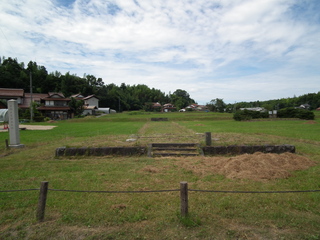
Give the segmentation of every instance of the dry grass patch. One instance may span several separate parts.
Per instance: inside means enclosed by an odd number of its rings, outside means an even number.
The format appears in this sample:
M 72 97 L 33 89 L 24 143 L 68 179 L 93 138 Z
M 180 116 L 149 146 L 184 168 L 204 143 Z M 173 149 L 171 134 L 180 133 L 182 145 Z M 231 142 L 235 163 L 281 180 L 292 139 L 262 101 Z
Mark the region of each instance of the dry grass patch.
M 210 157 L 188 158 L 180 159 L 174 163 L 177 165 L 198 175 L 202 175 L 204 176 L 214 174 L 220 174 L 232 179 L 249 179 L 258 181 L 287 178 L 291 176 L 293 171 L 303 170 L 316 165 L 316 163 L 305 157 L 290 153 L 274 154 L 254 153 L 256 154 L 247 154 L 231 157 Z

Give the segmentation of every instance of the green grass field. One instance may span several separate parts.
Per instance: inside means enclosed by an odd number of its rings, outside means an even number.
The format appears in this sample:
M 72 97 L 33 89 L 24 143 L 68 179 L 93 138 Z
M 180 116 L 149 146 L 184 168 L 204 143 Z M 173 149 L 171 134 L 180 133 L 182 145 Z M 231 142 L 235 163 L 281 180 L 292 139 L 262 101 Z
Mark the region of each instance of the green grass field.
M 204 113 L 179 113 L 153 114 L 138 112 L 103 116 L 99 118 L 76 119 L 51 123 L 41 123 L 41 125 L 54 125 L 53 130 L 30 130 L 20 131 L 21 143 L 26 144 L 24 149 L 5 149 L 5 139 L 9 138 L 8 132 L 0 132 L 0 191 L 39 188 L 41 181 L 48 181 L 50 189 L 116 191 L 159 190 L 178 189 L 180 181 L 188 181 L 189 188 L 207 190 L 264 191 L 307 190 L 320 190 L 320 116 L 317 111 L 315 121 L 292 120 L 240 122 L 232 121 L 232 114 Z M 189 216 L 181 219 L 179 192 L 143 193 L 86 193 L 53 191 L 49 190 L 46 209 L 45 222 L 38 223 L 35 216 L 39 191 L 7 192 L 0 192 L 0 239 L 311 239 L 320 239 L 320 192 L 299 193 L 245 194 L 211 193 L 189 192 Z M 273 180 L 256 181 L 248 179 L 230 179 L 223 175 L 208 171 L 201 173 L 186 168 L 184 164 L 194 162 L 194 167 L 212 159 L 205 157 L 183 159 L 179 158 L 117 157 L 112 156 L 100 157 L 83 157 L 55 158 L 55 148 L 65 146 L 121 146 L 144 145 L 153 142 L 204 142 L 201 136 L 205 132 L 212 132 L 213 145 L 248 144 L 291 144 L 296 146 L 297 155 L 306 157 L 315 162 L 315 166 L 303 170 L 292 172 L 290 177 Z M 150 122 L 150 117 L 167 117 L 169 122 Z M 136 142 L 126 142 L 133 136 L 140 136 Z M 226 162 L 232 156 L 225 156 Z

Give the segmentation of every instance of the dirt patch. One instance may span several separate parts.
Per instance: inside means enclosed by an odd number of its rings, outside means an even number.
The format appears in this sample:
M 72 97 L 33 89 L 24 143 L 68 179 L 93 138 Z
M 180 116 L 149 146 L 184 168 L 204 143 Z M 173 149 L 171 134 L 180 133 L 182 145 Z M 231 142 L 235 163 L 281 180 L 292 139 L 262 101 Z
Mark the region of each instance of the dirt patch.
M 245 154 L 233 157 L 205 157 L 197 159 L 197 160 L 189 158 L 176 162 L 178 166 L 194 172 L 195 174 L 204 175 L 219 174 L 224 175 L 228 178 L 233 179 L 250 179 L 258 181 L 287 178 L 291 176 L 293 171 L 299 170 L 303 170 L 316 165 L 316 163 L 305 157 L 290 153 L 276 154 L 264 154 L 259 152 L 252 154 Z
M 313 120 L 309 120 L 311 121 L 304 122 L 303 124 L 316 124 L 317 122 Z
M 57 126 L 51 126 L 35 125 L 19 125 L 20 128 L 26 128 L 26 130 L 50 130 L 54 128 L 55 127 Z
M 50 130 L 54 128 L 55 127 L 57 126 L 51 126 L 35 125 L 28 125 L 20 124 L 19 127 L 20 129 L 25 130 Z M 6 129 L 0 128 L 0 132 L 8 132 L 8 129 Z

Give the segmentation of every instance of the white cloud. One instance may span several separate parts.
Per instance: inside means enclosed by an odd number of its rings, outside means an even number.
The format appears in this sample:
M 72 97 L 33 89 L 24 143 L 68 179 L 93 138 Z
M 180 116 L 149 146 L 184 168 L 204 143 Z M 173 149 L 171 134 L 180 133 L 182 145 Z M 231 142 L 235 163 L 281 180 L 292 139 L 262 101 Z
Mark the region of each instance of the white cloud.
M 177 0 L 173 1 L 151 0 L 75 0 L 73 4 L 61 4 L 62 0 L 4 0 L 0 10 L 1 45 L 0 50 L 2 56 L 15 57 L 26 63 L 31 60 L 47 67 L 48 70 L 75 73 L 81 76 L 85 73 L 102 77 L 105 83 L 145 84 L 171 93 L 179 88 L 188 91 L 192 97 L 200 103 L 205 103 L 216 97 L 222 98 L 229 102 L 236 101 L 278 98 L 319 91 L 318 78 L 320 40 L 319 15 L 313 1 L 297 2 L 289 0 L 202 0 L 192 1 Z

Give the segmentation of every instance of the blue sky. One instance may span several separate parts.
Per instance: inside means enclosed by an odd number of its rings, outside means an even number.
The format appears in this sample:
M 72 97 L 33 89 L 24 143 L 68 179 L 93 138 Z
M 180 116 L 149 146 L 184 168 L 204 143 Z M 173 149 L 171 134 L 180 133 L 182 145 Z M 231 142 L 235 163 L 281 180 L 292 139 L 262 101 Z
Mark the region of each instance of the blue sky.
M 259 101 L 297 96 L 320 91 L 320 0 L 158 0 L 3 0 L 0 7 L 0 56 L 17 58 L 19 62 L 27 63 L 31 60 L 46 67 L 49 72 L 60 71 L 63 75 L 68 71 L 82 77 L 85 73 L 101 77 L 106 84 L 144 84 L 167 93 L 180 89 L 186 90 L 199 104 L 204 104 L 215 98 L 222 98 L 228 103 L 243 101 Z

